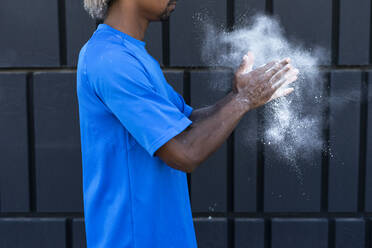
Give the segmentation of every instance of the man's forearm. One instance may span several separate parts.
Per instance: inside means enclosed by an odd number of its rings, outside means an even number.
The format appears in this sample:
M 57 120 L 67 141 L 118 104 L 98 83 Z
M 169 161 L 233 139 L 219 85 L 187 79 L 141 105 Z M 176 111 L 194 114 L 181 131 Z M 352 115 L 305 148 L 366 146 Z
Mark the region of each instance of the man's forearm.
M 258 107 L 274 99 L 290 94 L 295 89 L 286 87 L 297 79 L 298 70 L 289 65 L 290 59 L 286 58 L 281 61 L 273 61 L 266 64 L 253 70 L 252 69 L 254 59 L 253 54 L 249 53 L 243 57 L 242 63 L 235 73 L 233 84 L 233 91 L 217 103 L 212 106 L 198 110 L 194 110 L 190 117 L 193 122 L 188 128 L 162 146 L 156 153 L 165 163 L 174 168 L 188 172 L 192 171 L 211 154 L 221 146 L 223 142 L 227 139 L 240 120 L 247 111 Z
M 190 118 L 193 122 L 188 130 L 178 137 L 177 138 L 184 144 L 188 154 L 192 154 L 193 164 L 198 165 L 219 148 L 231 134 L 243 116 L 248 110 L 247 104 L 237 97 L 234 93 L 230 92 L 230 93 L 214 105 L 198 110 L 191 114 Z
M 193 170 L 210 155 L 222 145 L 230 135 L 242 117 L 248 110 L 248 104 L 241 99 L 235 94 L 231 92 L 215 104 L 204 108 L 194 110 L 189 117 L 193 122 L 185 131 L 174 137 L 172 149 L 176 149 L 179 151 L 175 152 L 167 150 L 167 154 L 174 154 L 174 157 L 168 157 L 169 161 L 165 161 L 170 165 L 178 169 L 182 169 L 189 172 Z

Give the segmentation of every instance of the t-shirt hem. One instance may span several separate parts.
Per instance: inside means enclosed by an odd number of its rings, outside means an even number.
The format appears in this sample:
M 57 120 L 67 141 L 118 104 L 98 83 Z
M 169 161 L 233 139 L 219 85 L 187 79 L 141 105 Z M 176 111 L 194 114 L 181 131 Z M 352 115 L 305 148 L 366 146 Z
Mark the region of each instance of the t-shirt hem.
M 188 127 L 192 122 L 192 121 L 185 116 L 185 117 L 179 120 L 178 125 L 167 130 L 166 134 L 165 134 L 155 141 L 150 147 L 149 152 L 151 156 L 154 156 L 155 153 L 158 149 L 172 138 L 180 133 Z

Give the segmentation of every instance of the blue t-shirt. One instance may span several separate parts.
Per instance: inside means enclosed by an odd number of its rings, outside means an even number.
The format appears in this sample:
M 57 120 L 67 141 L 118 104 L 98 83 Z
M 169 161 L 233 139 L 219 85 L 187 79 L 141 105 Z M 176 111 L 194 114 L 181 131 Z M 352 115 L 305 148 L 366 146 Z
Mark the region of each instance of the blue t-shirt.
M 90 39 L 80 51 L 77 72 L 77 88 L 83 169 L 83 189 L 86 236 L 88 248 L 113 248 L 117 247 L 150 248 L 192 248 L 197 246 L 191 212 L 186 173 L 172 168 L 154 155 L 155 151 L 172 138 L 187 128 L 193 122 L 188 118 L 193 109 L 185 103 L 183 98 L 168 84 L 158 62 L 149 55 L 145 47 L 145 42 L 136 39 L 106 24 L 100 24 Z

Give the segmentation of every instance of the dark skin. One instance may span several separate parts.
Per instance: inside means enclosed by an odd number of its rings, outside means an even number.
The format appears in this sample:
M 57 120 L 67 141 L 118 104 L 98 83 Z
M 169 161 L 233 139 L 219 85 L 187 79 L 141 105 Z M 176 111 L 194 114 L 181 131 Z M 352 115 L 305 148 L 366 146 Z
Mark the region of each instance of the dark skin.
M 243 58 L 240 66 L 235 73 L 234 79 L 232 83 L 232 91 L 216 103 L 210 106 L 198 109 L 194 109 L 189 118 L 193 123 L 181 133 L 174 137 L 156 151 L 155 155 L 164 161 L 170 167 L 189 173 L 193 171 L 223 144 L 230 135 L 241 119 L 247 112 L 275 99 L 290 94 L 295 89 L 287 87 L 297 79 L 299 71 L 290 64 L 290 59 L 286 58 L 280 61 L 272 61 L 267 64 L 252 70 L 254 62 L 254 55 L 249 51 Z M 111 5 L 104 23 L 109 25 L 139 40 L 143 40 L 149 22 L 163 20 L 167 19 L 176 6 L 175 2 L 167 0 L 117 0 Z

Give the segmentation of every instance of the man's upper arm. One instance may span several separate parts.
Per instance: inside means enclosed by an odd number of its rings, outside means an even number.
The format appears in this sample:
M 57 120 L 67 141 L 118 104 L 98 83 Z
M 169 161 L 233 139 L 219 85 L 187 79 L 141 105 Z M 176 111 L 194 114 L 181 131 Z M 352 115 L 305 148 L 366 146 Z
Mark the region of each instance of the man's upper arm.
M 133 56 L 125 52 L 121 52 L 110 58 L 105 58 L 100 62 L 100 66 L 94 73 L 96 76 L 92 83 L 95 90 L 105 104 L 144 149 L 153 157 L 156 150 L 191 124 L 191 120 L 183 113 L 170 101 L 165 97 L 156 91 L 147 77 L 146 72 L 141 63 Z

